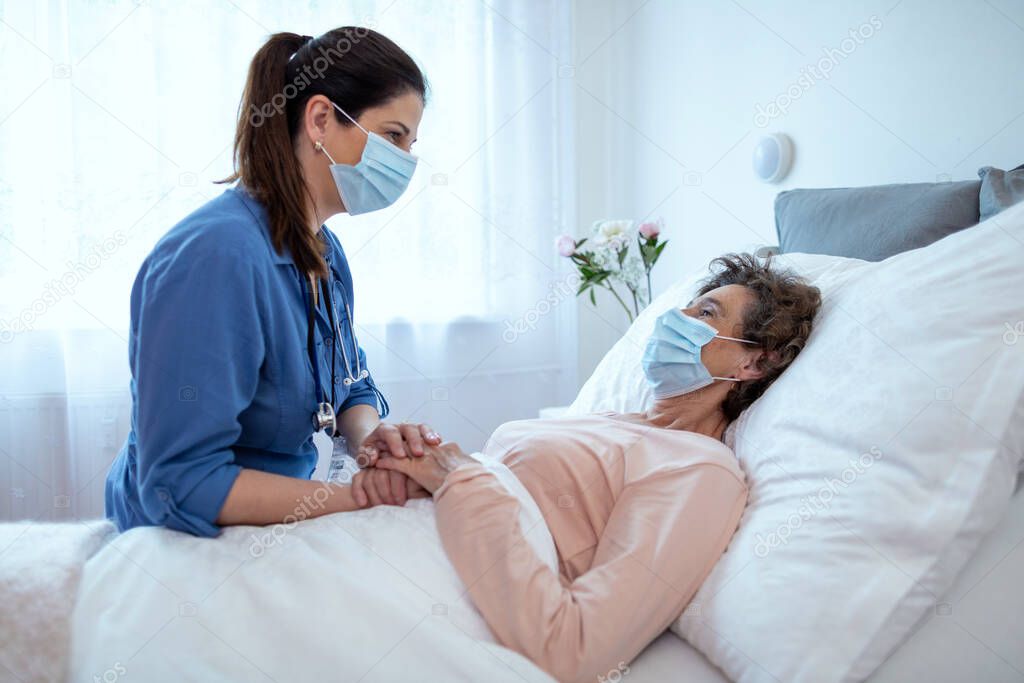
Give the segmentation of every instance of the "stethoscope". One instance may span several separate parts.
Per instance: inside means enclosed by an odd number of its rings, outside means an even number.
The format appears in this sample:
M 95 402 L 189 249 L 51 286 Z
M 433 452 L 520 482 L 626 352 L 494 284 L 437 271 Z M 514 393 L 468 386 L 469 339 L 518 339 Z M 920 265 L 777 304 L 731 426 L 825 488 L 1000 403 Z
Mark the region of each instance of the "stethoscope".
M 337 428 L 335 387 L 336 383 L 335 364 L 335 352 L 331 351 L 331 400 L 327 403 L 321 382 L 319 363 L 316 356 L 314 339 L 315 309 L 311 290 L 305 278 L 300 277 L 304 296 L 307 303 L 307 349 L 312 366 L 318 402 L 317 410 L 313 415 L 313 422 L 315 431 L 325 430 L 329 436 L 334 436 Z M 317 278 L 319 285 L 319 291 L 323 293 L 330 324 L 335 333 L 336 344 L 340 344 L 344 363 L 346 376 L 341 381 L 347 387 L 368 377 L 368 370 L 361 367 L 351 310 L 347 300 L 344 301 L 345 314 L 352 337 L 355 350 L 355 373 L 351 372 L 351 365 L 338 321 L 335 316 L 329 289 L 321 278 Z

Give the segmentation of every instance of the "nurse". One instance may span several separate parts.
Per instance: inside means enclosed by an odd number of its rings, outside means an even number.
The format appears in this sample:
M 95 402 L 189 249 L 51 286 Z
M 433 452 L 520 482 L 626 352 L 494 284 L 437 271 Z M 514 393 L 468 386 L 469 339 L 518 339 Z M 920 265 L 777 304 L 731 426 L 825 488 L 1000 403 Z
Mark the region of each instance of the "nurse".
M 409 150 L 416 138 L 426 95 L 425 78 L 413 60 L 391 40 L 367 28 L 341 27 L 315 38 L 285 32 L 272 35 L 251 60 L 234 142 L 235 172 L 222 182 L 239 182 L 183 219 L 161 238 L 143 263 L 132 288 L 129 348 L 132 399 L 131 430 L 108 474 L 105 493 L 106 513 L 122 529 L 155 524 L 201 536 L 216 536 L 223 525 L 265 525 L 383 503 L 398 503 L 426 493 L 403 475 L 368 468 L 358 473 L 350 487 L 310 480 L 318 460 L 312 434 L 319 429 L 346 440 L 349 452 L 374 460 L 381 452 L 400 457 L 422 456 L 424 444 L 438 445 L 442 439 L 426 425 L 384 423 L 388 408 L 357 342 L 352 277 L 340 241 L 322 224 L 337 213 L 359 214 L 391 206 L 406 189 L 417 162 Z

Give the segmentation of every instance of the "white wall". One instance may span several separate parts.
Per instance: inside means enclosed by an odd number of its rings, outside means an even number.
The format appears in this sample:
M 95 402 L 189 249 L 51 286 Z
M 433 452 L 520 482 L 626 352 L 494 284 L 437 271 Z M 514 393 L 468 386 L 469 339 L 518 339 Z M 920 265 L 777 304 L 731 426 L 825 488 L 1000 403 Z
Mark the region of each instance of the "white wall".
M 1024 163 L 1024 92 L 1019 77 L 1024 60 L 1024 3 L 1020 0 L 895 0 L 855 2 L 739 0 L 576 0 L 578 212 L 581 233 L 596 218 L 664 216 L 671 242 L 655 272 L 655 292 L 723 252 L 776 243 L 772 206 L 775 195 L 783 189 L 975 178 L 980 165 L 1008 168 Z M 580 303 L 580 378 L 583 382 L 626 324 L 606 301 L 598 311 Z M 796 143 L 796 160 L 791 174 L 778 185 L 762 185 L 752 174 L 750 162 L 754 141 L 768 132 L 786 132 Z M 784 114 L 760 128 L 754 114 L 791 88 L 797 96 Z M 807 71 L 824 57 L 833 48 L 829 78 Z M 849 39 L 863 25 L 866 38 Z

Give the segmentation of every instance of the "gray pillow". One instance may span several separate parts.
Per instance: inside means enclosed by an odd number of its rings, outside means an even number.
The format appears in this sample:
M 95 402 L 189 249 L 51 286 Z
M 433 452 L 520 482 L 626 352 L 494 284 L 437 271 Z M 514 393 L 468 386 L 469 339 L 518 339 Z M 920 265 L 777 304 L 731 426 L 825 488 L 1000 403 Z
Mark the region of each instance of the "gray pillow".
M 983 167 L 977 172 L 981 180 L 981 187 L 979 196 L 980 206 L 980 220 L 984 220 L 1017 203 L 1024 200 L 1024 164 L 1009 171 L 1005 171 L 989 166 Z
M 979 197 L 980 181 L 959 181 L 955 182 L 885 185 L 855 188 L 799 189 L 782 192 L 775 199 L 775 215 L 780 251 L 816 253 L 878 261 L 901 252 L 922 247 L 979 222 Z

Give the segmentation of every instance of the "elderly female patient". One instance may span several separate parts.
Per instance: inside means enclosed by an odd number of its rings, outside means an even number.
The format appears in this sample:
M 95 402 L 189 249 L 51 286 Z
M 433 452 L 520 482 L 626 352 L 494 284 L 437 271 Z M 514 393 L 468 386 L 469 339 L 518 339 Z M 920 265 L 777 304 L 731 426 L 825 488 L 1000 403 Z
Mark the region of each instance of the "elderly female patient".
M 804 346 L 820 303 L 820 292 L 798 277 L 747 255 L 730 254 L 712 261 L 713 272 L 686 308 L 670 310 L 661 315 L 643 353 L 643 366 L 656 400 L 644 413 L 603 413 L 571 418 L 509 422 L 497 429 L 483 451 L 507 465 L 538 503 L 555 543 L 560 564 L 556 576 L 525 541 L 517 519 L 518 502 L 485 466 L 450 443 L 428 448 L 424 458 L 381 457 L 374 466 L 406 473 L 434 495 L 438 528 L 448 556 L 498 641 L 528 657 L 560 680 L 596 680 L 629 661 L 679 616 L 730 541 L 744 508 L 748 492 L 732 451 L 720 441 L 726 427 L 778 377 Z

